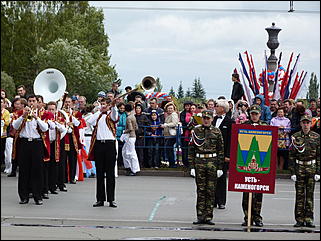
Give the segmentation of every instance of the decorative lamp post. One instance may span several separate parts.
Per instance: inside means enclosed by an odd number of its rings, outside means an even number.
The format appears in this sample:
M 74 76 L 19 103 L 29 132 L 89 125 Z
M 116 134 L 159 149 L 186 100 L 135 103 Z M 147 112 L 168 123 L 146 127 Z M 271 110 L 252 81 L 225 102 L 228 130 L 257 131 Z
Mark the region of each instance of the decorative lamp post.
M 268 32 L 269 38 L 267 44 L 268 48 L 269 48 L 271 53 L 268 59 L 268 64 L 267 62 L 268 68 L 269 71 L 275 72 L 278 66 L 277 65 L 278 58 L 275 56 L 275 49 L 277 49 L 279 45 L 278 38 L 278 36 L 279 32 L 283 29 L 276 27 L 275 28 L 275 23 L 273 22 L 271 27 L 268 27 L 264 29 Z M 273 80 L 269 80 L 269 91 L 273 91 L 274 83 L 274 81 Z

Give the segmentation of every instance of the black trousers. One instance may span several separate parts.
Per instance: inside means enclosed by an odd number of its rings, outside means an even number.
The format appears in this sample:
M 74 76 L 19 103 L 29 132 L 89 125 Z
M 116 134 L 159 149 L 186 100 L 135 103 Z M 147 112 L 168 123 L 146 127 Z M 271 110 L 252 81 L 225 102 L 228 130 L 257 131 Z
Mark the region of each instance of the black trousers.
M 51 191 L 55 191 L 56 189 L 57 178 L 58 162 L 56 162 L 55 157 L 55 150 L 56 152 L 55 145 L 55 141 L 50 144 L 50 159 L 48 163 L 48 189 Z
M 146 164 L 144 160 L 144 137 L 137 137 L 136 139 L 135 146 L 137 147 L 135 147 L 137 155 L 139 162 L 140 167 L 146 167 Z
M 45 194 L 43 193 L 48 193 L 49 188 L 48 185 L 48 178 L 49 162 L 47 161 L 45 161 L 43 167 L 43 188 L 42 193 Z
M 115 141 L 111 140 L 104 143 L 100 142 L 101 141 L 96 140 L 94 146 L 94 157 L 96 168 L 96 197 L 97 201 L 106 201 L 106 192 L 107 194 L 107 201 L 110 202 L 115 200 L 115 174 L 116 152 L 116 148 Z M 106 187 L 104 177 L 106 173 Z
M 189 141 L 186 141 L 184 136 L 181 140 L 181 145 L 182 143 L 181 149 L 182 147 L 182 163 L 183 163 L 185 167 L 189 167 L 188 154 L 188 147 Z
M 58 163 L 57 164 L 57 185 L 60 189 L 64 187 L 65 187 L 65 184 L 63 183 L 67 182 L 66 179 L 66 164 L 67 160 L 66 155 L 64 148 L 65 148 L 64 143 L 64 139 L 61 139 L 60 144 L 60 158 Z
M 76 175 L 77 161 L 77 155 L 71 134 L 65 134 L 69 136 L 66 137 L 69 137 L 70 149 L 69 151 L 63 151 L 61 156 L 66 165 L 65 172 L 65 182 L 68 182 L 68 176 L 70 181 L 74 180 Z M 67 169 L 70 172 L 68 173 L 67 174 Z M 65 148 L 63 145 L 63 149 Z
M 28 141 L 27 139 L 21 138 L 19 141 L 18 151 L 18 155 L 20 167 L 19 166 L 18 187 L 18 193 L 21 200 L 28 199 L 29 194 L 30 190 L 30 186 L 33 194 L 34 200 L 42 200 L 43 181 L 44 149 L 45 148 L 42 140 L 38 140 Z
M 6 142 L 6 138 L 1 138 L 1 165 L 5 164 L 5 150 Z
M 217 178 L 217 182 L 215 196 L 215 200 L 214 207 L 217 205 L 226 205 L 227 184 L 227 177 L 228 163 L 226 162 L 224 162 L 223 169 L 223 175 L 219 178 Z
M 122 141 L 118 140 L 118 150 L 117 163 L 118 167 L 122 167 L 124 166 L 122 153 L 122 149 L 124 145 L 124 143 Z

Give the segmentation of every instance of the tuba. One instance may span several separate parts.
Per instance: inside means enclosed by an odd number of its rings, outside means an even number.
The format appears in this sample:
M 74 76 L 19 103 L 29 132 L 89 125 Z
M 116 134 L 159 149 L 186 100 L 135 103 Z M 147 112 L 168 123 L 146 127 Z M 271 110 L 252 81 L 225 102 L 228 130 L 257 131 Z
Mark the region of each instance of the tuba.
M 156 81 L 154 77 L 150 76 L 146 76 L 142 79 L 141 83 L 137 84 L 134 89 L 117 97 L 116 98 L 116 99 L 121 98 L 136 91 L 137 92 L 142 92 L 150 90 L 155 88 L 156 86 Z
M 62 73 L 62 72 L 56 69 L 52 68 L 49 68 L 42 71 L 37 75 L 33 86 L 34 92 L 36 95 L 40 95 L 43 96 L 45 104 L 46 103 L 53 101 L 58 102 L 57 109 L 57 110 L 63 114 L 67 122 L 68 122 L 68 116 L 62 109 L 63 104 L 65 99 L 66 99 L 68 92 L 66 92 L 66 81 L 65 77 Z
M 38 74 L 34 82 L 33 88 L 36 95 L 42 95 L 44 99 L 44 102 L 47 103 L 51 101 L 57 101 L 64 95 L 66 88 L 66 80 L 63 74 L 59 70 L 51 68 L 42 71 Z

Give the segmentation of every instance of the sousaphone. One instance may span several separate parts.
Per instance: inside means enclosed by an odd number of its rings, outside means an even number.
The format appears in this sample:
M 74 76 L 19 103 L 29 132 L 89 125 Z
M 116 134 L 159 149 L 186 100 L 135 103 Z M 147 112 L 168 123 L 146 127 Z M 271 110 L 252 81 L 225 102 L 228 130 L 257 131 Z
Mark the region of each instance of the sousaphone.
M 58 70 L 53 68 L 49 68 L 40 72 L 35 79 L 33 88 L 36 95 L 42 95 L 44 99 L 44 102 L 47 103 L 51 101 L 58 101 L 64 94 L 66 90 L 66 80 L 64 75 Z

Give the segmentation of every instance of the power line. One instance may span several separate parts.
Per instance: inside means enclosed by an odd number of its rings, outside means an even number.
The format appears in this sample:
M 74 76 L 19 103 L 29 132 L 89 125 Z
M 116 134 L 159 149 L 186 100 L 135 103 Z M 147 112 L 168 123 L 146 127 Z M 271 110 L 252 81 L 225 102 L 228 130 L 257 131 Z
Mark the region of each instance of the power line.
M 189 11 L 210 12 L 260 12 L 265 13 L 263 12 L 276 13 L 288 13 L 288 11 L 286 10 L 279 10 L 259 9 L 224 9 L 204 8 L 164 8 L 158 7 L 160 8 L 154 7 L 149 7 L 151 8 L 143 7 L 109 7 L 103 6 L 105 7 L 97 7 L 99 8 L 115 10 L 132 10 L 161 11 Z M 320 14 L 320 11 L 302 10 L 295 10 L 295 13 L 319 14 Z

